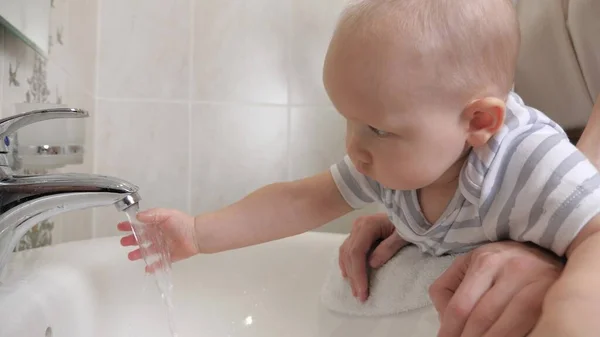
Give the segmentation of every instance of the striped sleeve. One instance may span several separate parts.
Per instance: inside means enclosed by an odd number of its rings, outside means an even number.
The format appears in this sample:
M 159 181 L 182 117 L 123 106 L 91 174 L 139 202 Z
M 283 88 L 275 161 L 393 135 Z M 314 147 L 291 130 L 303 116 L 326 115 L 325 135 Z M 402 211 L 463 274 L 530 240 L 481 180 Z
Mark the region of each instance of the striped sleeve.
M 548 125 L 542 124 L 532 124 L 527 130 L 520 132 L 500 146 L 483 180 L 479 202 L 479 212 L 486 235 L 493 241 L 508 239 L 523 242 L 531 242 L 554 252 L 560 256 L 564 254 L 569 245 L 588 221 L 600 212 L 600 175 L 593 165 L 569 141 L 565 135 Z
M 335 183 L 339 191 L 348 204 L 354 209 L 360 209 L 376 201 L 381 201 L 381 188 L 379 184 L 373 180 L 358 172 L 347 155 L 340 162 L 330 167 L 330 171 L 333 177 Z

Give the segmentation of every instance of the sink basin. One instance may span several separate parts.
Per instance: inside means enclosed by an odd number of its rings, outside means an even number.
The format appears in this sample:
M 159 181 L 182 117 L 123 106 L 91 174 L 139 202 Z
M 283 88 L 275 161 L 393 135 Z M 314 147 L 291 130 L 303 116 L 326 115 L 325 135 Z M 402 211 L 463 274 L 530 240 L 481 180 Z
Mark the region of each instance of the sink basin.
M 344 239 L 344 235 L 323 233 L 307 233 L 302 235 L 261 245 L 213 255 L 201 255 L 173 265 L 173 296 L 175 323 L 180 337 L 194 336 L 205 337 L 384 337 L 389 336 L 426 337 L 435 336 L 438 328 L 437 315 L 432 307 L 400 315 L 374 318 L 358 318 L 332 313 L 319 303 L 319 292 L 331 265 L 332 256 Z M 170 337 L 166 311 L 152 276 L 144 274 L 143 262 L 131 262 L 126 259 L 127 250 L 119 246 L 119 237 L 113 237 L 64 244 L 15 254 L 1 279 L 0 292 L 0 337 L 10 337 L 98 337 L 102 336 L 121 337 L 131 336 Z

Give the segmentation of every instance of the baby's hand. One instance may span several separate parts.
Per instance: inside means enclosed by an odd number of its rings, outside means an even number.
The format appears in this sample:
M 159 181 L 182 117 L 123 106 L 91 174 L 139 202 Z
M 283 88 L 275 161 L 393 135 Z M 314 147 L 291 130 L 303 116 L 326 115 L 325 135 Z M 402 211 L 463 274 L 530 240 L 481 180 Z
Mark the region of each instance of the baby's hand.
M 179 211 L 171 209 L 151 209 L 137 214 L 137 219 L 142 225 L 146 225 L 145 230 L 155 233 L 162 232 L 166 246 L 170 255 L 171 262 L 176 262 L 190 257 L 199 253 L 198 246 L 195 239 L 194 217 Z M 123 237 L 120 242 L 122 246 L 139 246 L 133 233 Z M 139 247 L 128 254 L 129 259 L 134 261 L 142 258 L 142 253 Z M 117 224 L 117 228 L 121 231 L 128 232 L 132 231 L 131 223 L 127 222 Z M 156 247 L 150 246 L 148 248 L 150 252 L 156 253 Z M 147 268 L 147 271 L 152 271 L 153 268 Z
M 348 279 L 352 288 L 353 295 L 363 302 L 367 300 L 368 294 L 367 259 L 370 268 L 378 268 L 383 265 L 408 243 L 402 239 L 395 229 L 395 227 L 386 214 L 376 214 L 359 218 L 355 221 L 350 235 L 344 242 L 340 248 L 339 253 L 339 263 L 341 270 L 343 276 Z M 374 243 L 380 241 L 371 253 Z

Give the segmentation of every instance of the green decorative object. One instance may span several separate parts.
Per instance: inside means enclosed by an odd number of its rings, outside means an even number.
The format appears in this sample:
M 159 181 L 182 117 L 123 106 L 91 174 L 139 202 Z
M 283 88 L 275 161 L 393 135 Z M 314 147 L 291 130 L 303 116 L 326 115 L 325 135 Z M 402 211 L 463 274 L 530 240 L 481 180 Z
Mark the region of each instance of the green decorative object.
M 50 220 L 45 220 L 38 224 L 33 227 L 23 236 L 18 244 L 15 249 L 15 251 L 21 251 L 30 249 L 43 247 L 52 245 L 52 234 L 54 227 L 54 223 Z M 27 175 L 40 174 L 44 174 L 48 173 L 44 170 L 34 170 L 26 169 L 22 170 L 21 174 Z
M 52 244 L 52 232 L 54 228 L 54 223 L 50 222 L 52 221 L 45 220 L 35 226 L 22 237 L 19 243 L 15 249 L 15 251 L 21 251 L 40 247 L 49 246 Z

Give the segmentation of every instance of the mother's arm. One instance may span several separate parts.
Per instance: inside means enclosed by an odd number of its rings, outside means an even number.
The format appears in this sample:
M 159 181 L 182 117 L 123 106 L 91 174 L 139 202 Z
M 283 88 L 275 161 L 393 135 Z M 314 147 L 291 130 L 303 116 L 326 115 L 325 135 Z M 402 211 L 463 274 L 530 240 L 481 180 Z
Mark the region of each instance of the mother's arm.
M 581 267 L 579 273 L 569 274 L 565 273 L 550 289 L 544 300 L 542 315 L 537 326 L 532 333 L 531 337 L 574 336 L 582 337 L 591 336 L 598 336 L 600 326 L 598 318 L 600 314 L 600 302 L 597 291 L 598 287 L 597 275 L 581 273 Z M 587 125 L 577 146 L 594 164 L 598 169 L 600 161 L 600 95 L 599 95 Z M 598 258 L 592 256 L 591 260 Z

